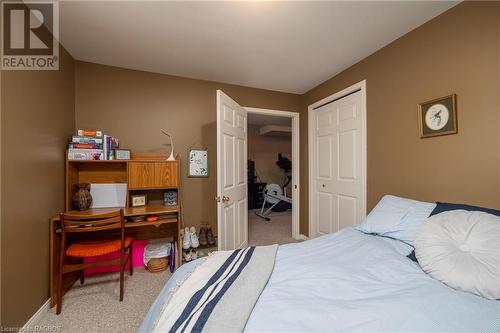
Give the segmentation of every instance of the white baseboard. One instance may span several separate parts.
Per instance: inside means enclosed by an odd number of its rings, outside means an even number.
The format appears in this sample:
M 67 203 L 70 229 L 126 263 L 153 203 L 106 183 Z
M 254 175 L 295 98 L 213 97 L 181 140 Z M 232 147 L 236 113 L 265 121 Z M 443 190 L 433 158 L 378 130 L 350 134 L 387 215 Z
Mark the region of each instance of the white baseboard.
M 303 240 L 307 240 L 310 238 L 302 234 L 299 234 L 299 235 L 298 239 Z
M 20 330 L 19 332 L 29 332 L 28 328 L 32 326 L 42 315 L 50 309 L 50 304 L 51 302 L 50 297 L 33 315 L 25 324 Z

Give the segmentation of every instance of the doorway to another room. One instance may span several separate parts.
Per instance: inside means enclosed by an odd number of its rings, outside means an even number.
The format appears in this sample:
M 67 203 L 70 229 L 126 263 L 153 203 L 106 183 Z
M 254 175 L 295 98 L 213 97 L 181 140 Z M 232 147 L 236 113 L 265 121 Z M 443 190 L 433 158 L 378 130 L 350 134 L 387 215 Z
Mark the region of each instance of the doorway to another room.
M 217 237 L 219 250 L 230 250 L 247 247 L 248 245 L 286 243 L 306 238 L 299 233 L 299 145 L 299 113 L 293 112 L 245 107 L 241 106 L 221 90 L 217 90 L 217 194 L 215 198 L 217 205 Z M 283 178 L 275 180 L 276 186 L 261 187 L 262 195 L 259 215 L 255 214 L 255 208 L 250 211 L 252 227 L 249 227 L 248 190 L 249 183 L 271 183 L 273 179 L 266 180 L 260 176 L 255 175 L 256 171 L 265 174 L 270 167 L 260 170 L 259 164 L 254 162 L 254 174 L 248 181 L 248 125 L 248 116 L 255 115 L 274 117 L 257 124 L 257 120 L 250 120 L 251 124 L 259 126 L 258 137 L 262 137 L 260 131 L 261 127 L 270 126 L 263 129 L 263 133 L 282 130 L 278 125 L 274 125 L 273 121 L 285 121 L 288 126 L 291 121 L 291 159 L 282 154 L 279 159 L 279 148 L 270 151 L 272 157 L 267 163 L 272 163 L 273 167 L 277 161 L 283 167 L 276 166 Z M 286 213 L 291 216 L 291 223 L 285 224 L 286 232 L 279 229 L 273 222 L 275 213 Z M 283 204 L 281 202 L 291 203 L 291 214 L 289 206 L 281 212 L 273 212 L 273 205 Z M 249 230 L 253 239 L 249 243 Z M 262 227 L 258 230 L 254 230 L 253 226 Z M 284 235 L 286 239 L 279 238 Z M 260 146 L 268 146 L 261 143 Z
M 248 175 L 248 246 L 292 243 L 297 241 L 293 236 L 293 207 L 294 203 L 293 192 L 293 164 L 292 117 L 288 115 L 273 114 L 271 110 L 265 113 L 258 109 L 246 108 L 248 112 L 247 125 L 247 149 L 248 163 L 247 167 Z

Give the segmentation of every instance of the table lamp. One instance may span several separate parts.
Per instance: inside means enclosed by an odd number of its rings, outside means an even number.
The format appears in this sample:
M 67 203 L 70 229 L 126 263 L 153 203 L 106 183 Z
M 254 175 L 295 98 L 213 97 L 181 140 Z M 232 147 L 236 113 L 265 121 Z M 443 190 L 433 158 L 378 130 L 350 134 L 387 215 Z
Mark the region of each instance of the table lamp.
M 167 157 L 167 161 L 175 161 L 174 150 L 174 148 L 172 136 L 171 134 L 162 129 L 161 130 L 162 133 L 170 138 L 171 152 L 168 158 Z

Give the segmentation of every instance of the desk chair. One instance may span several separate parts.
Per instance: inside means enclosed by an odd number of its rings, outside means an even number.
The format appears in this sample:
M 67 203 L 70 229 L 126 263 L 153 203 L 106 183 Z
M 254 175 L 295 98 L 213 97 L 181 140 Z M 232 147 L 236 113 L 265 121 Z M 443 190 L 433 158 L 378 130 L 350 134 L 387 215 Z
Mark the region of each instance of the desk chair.
M 108 213 L 93 215 L 60 214 L 61 228 L 61 240 L 57 288 L 57 306 L 56 313 L 60 314 L 62 307 L 62 280 L 63 274 L 80 271 L 80 282 L 84 284 L 84 269 L 100 266 L 120 264 L 120 301 L 123 301 L 124 287 L 124 269 L 128 259 L 130 263 L 130 275 L 133 275 L 132 254 L 132 237 L 125 237 L 125 222 L 123 209 Z M 82 258 L 89 257 L 96 257 L 112 253 L 120 250 L 120 259 L 104 260 L 92 263 L 84 264 Z M 97 235 L 102 231 L 120 231 L 120 237 L 113 239 L 102 239 L 96 240 Z M 76 241 L 67 246 L 67 236 L 69 239 L 70 234 L 78 234 L 79 238 L 85 238 L 84 233 L 92 233 L 89 238 L 93 238 L 93 240 L 87 241 Z M 83 263 L 75 264 L 69 264 L 64 262 L 66 257 L 80 258 Z M 128 249 L 127 253 L 124 252 Z

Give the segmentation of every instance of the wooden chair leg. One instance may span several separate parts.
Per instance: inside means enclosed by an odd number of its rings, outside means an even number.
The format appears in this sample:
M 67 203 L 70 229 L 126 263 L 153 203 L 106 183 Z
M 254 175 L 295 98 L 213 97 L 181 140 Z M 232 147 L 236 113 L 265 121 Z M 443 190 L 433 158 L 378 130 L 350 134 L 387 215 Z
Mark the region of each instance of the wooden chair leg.
M 56 313 L 57 315 L 61 313 L 62 307 L 62 278 L 63 276 L 62 271 L 62 267 L 59 267 L 58 275 L 57 280 L 57 301 L 56 299 L 57 304 L 56 309 Z
M 83 286 L 85 277 L 84 275 L 84 271 L 83 268 L 80 272 L 80 282 Z M 81 261 L 83 265 L 84 260 L 82 257 L 82 260 Z
M 63 233 L 61 240 L 61 246 L 59 251 L 60 251 L 58 260 L 57 275 L 57 300 L 56 313 L 57 315 L 61 313 L 62 309 L 63 279 L 64 257 L 65 245 L 64 235 Z
M 124 259 L 124 254 L 122 249 L 122 252 L 120 256 L 120 301 L 123 301 L 124 287 L 124 268 L 125 264 Z
M 133 273 L 133 250 L 132 243 L 131 241 L 129 248 L 129 265 L 130 266 L 129 268 L 130 274 L 132 277 Z

